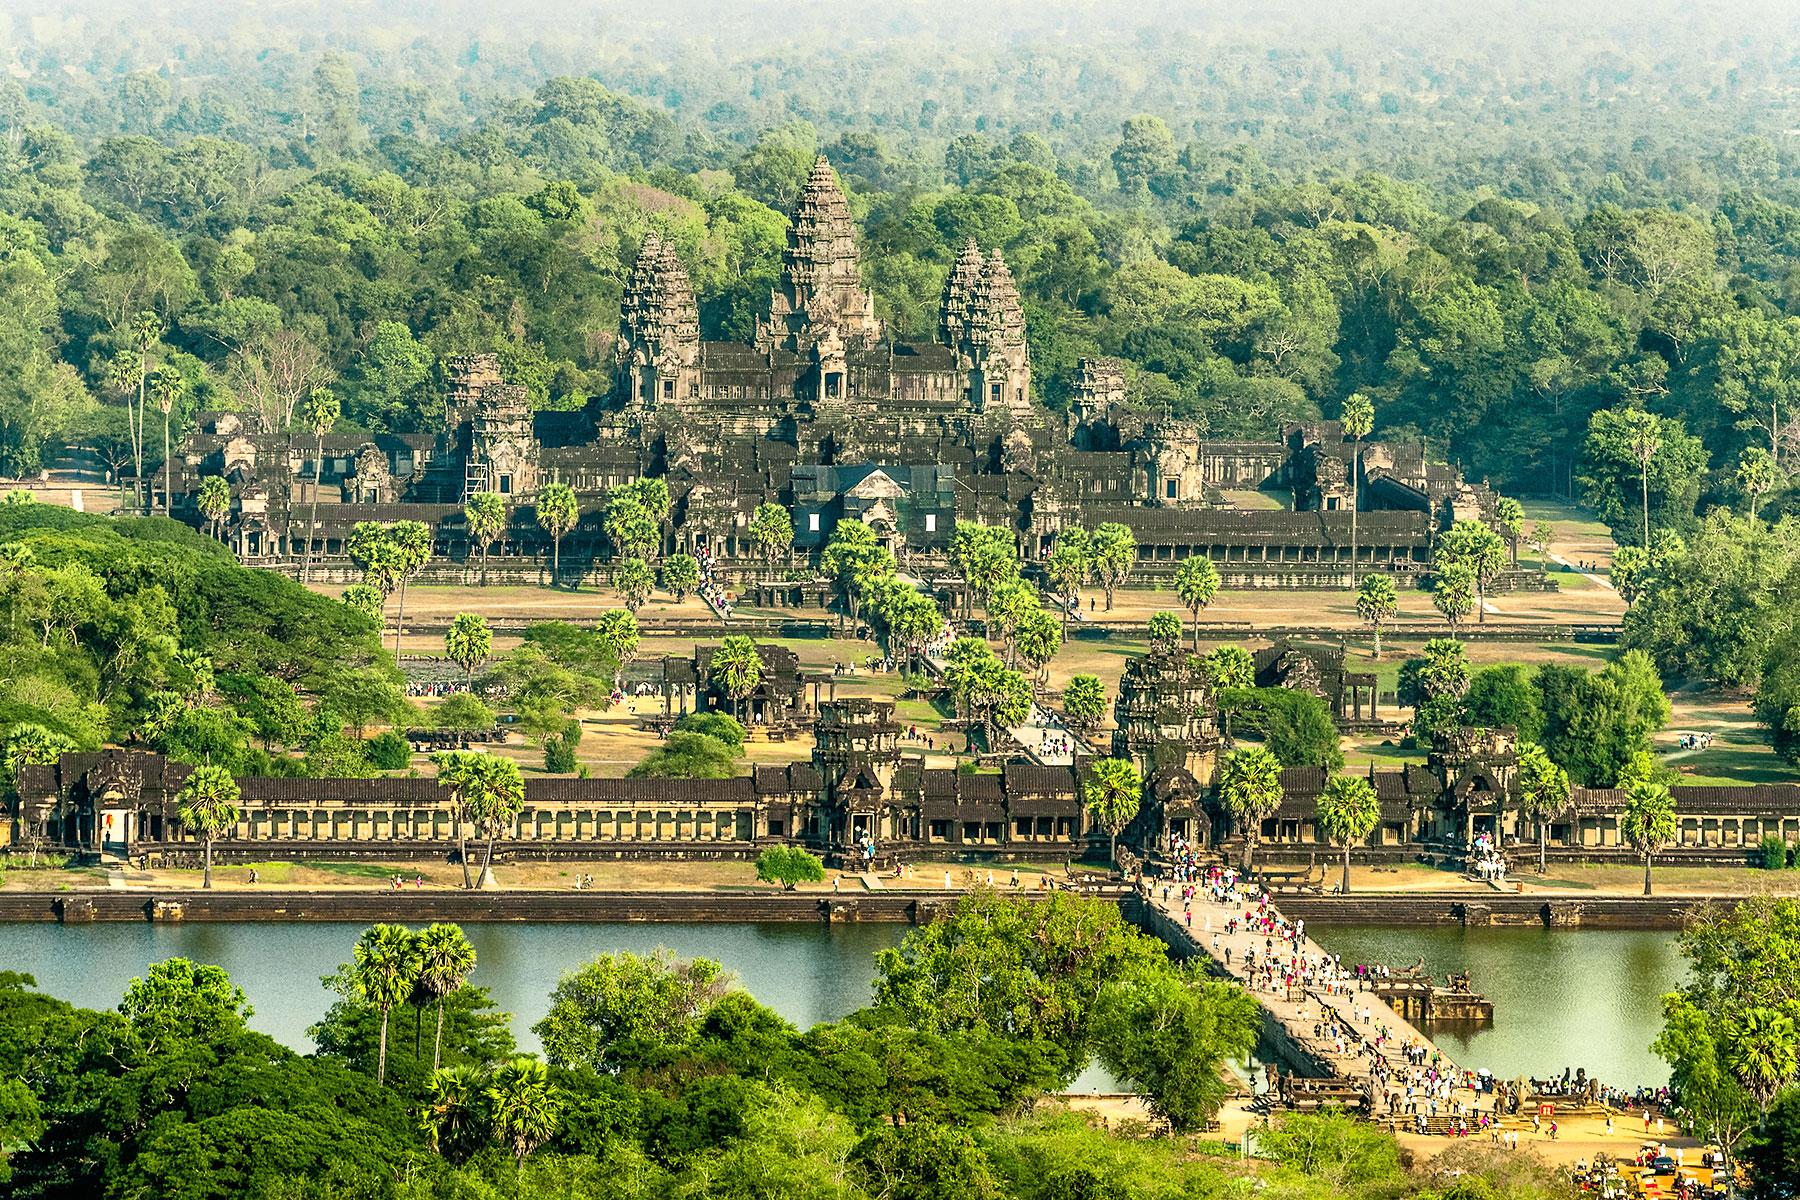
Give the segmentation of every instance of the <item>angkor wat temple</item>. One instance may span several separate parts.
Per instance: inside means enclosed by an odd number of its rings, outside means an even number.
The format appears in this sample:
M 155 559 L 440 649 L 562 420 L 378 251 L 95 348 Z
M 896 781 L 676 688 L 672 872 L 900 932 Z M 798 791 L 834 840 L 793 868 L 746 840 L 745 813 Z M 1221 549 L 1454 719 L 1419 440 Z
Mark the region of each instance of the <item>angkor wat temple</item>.
M 1234 586 L 1346 586 L 1352 579 L 1352 494 L 1359 509 L 1355 555 L 1364 568 L 1422 572 L 1436 531 L 1461 518 L 1492 519 L 1495 495 L 1414 446 L 1363 442 L 1355 489 L 1356 448 L 1331 421 L 1271 430 L 1267 441 L 1208 441 L 1195 425 L 1130 406 L 1122 365 L 1100 358 L 1079 363 L 1066 413 L 1053 413 L 1035 397 L 1021 298 L 1002 255 L 965 244 L 944 285 L 935 340 L 903 343 L 882 327 L 860 273 L 850 208 L 827 162 L 817 161 L 794 211 L 779 285 L 750 345 L 702 340 L 694 289 L 672 246 L 651 234 L 636 255 L 622 302 L 615 389 L 578 412 L 532 411 L 525 388 L 504 379 L 492 355 L 450 359 L 443 427 L 423 434 L 330 433 L 319 456 L 310 435 L 255 427 L 245 414 L 205 413 L 175 462 L 175 514 L 199 525 L 195 496 L 203 476 L 224 475 L 234 496 L 224 535 L 244 560 L 275 565 L 299 557 L 317 499 L 314 550 L 330 565 L 355 521 L 421 519 L 435 531 L 437 553 L 454 564 L 470 557 L 462 504 L 475 491 L 505 496 L 512 518 L 498 556 L 538 572 L 550 559 L 550 539 L 533 521 L 532 497 L 550 479 L 572 484 L 582 501 L 582 522 L 562 543 L 564 571 L 579 575 L 607 553 L 599 519 L 607 489 L 643 476 L 663 476 L 673 496 L 670 548 L 704 548 L 727 561 L 751 554 L 744 532 L 757 504 L 774 501 L 792 510 L 798 550 L 821 546 L 840 519 L 864 520 L 904 559 L 942 554 L 959 519 L 1013 528 L 1027 557 L 1045 553 L 1060 528 L 1119 520 L 1135 530 L 1145 574 L 1156 575 L 1192 553 L 1209 554 Z

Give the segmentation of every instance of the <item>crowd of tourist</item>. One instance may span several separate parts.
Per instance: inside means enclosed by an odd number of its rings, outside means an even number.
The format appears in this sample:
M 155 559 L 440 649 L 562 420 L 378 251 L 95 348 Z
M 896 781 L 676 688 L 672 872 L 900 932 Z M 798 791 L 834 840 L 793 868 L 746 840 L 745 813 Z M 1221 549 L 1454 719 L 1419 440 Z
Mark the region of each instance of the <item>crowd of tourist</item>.
M 694 554 L 698 565 L 699 580 L 696 591 L 721 620 L 729 620 L 733 614 L 735 603 L 715 576 L 714 571 L 715 560 L 711 550 L 701 546 Z

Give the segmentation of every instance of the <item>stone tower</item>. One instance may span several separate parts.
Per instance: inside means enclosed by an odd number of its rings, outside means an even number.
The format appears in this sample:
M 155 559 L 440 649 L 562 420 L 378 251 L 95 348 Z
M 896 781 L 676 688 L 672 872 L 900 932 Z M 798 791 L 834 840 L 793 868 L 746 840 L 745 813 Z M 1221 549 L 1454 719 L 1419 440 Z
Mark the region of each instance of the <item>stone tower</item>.
M 976 411 L 1009 414 L 1019 420 L 1030 415 L 1030 365 L 1025 336 L 1025 323 L 1017 286 L 998 249 L 986 261 L 971 295 L 963 341 L 970 371 L 970 399 Z
M 629 404 L 638 409 L 684 404 L 698 399 L 700 378 L 700 335 L 698 311 L 691 283 L 672 246 L 653 232 L 647 235 L 630 272 L 622 301 L 619 349 Z
M 539 477 L 539 445 L 535 435 L 527 388 L 503 383 L 487 385 L 479 394 L 469 426 L 470 436 L 465 475 L 464 499 L 478 492 L 494 492 L 514 504 L 516 496 L 537 492 Z
M 1126 397 L 1126 384 L 1123 365 L 1117 358 L 1080 358 L 1070 384 L 1070 401 L 1067 416 L 1069 437 L 1082 449 L 1115 449 L 1118 443 L 1118 432 L 1114 423 L 1115 414 L 1123 407 Z
M 486 387 L 505 383 L 497 356 L 490 353 L 453 355 L 444 361 L 447 380 L 446 430 L 458 434 L 474 416 L 479 398 Z
M 758 347 L 789 350 L 811 361 L 815 368 L 811 381 L 815 399 L 830 401 L 848 396 L 847 352 L 852 346 L 872 344 L 881 338 L 881 327 L 874 314 L 873 298 L 861 284 L 854 225 L 846 198 L 824 156 L 818 157 L 799 198 L 789 229 L 780 285 L 772 294 L 770 316 L 758 327 Z
M 830 844 L 840 858 L 852 859 L 900 832 L 891 827 L 886 810 L 900 756 L 899 739 L 903 727 L 894 720 L 894 703 L 858 697 L 827 701 L 818 705 L 813 762 L 823 779 L 830 816 Z
M 1194 657 L 1180 646 L 1151 652 L 1130 660 L 1122 677 L 1114 710 L 1113 756 L 1134 760 L 1147 780 L 1163 771 L 1182 767 L 1203 784 L 1211 779 L 1221 741 L 1211 685 Z
M 976 291 L 981 287 L 985 263 L 975 240 L 971 237 L 964 244 L 947 278 L 940 304 L 939 336 L 940 342 L 956 351 L 960 366 L 967 369 L 971 364 L 966 360 L 971 311 Z

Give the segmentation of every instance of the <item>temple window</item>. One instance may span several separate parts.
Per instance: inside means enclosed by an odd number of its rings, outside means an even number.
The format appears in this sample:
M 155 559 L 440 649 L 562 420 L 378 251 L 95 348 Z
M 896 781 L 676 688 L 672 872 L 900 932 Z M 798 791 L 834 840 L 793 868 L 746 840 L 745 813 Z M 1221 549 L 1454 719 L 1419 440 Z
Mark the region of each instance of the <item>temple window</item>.
M 817 533 L 820 529 L 820 514 L 816 513 L 808 514 L 808 531 Z
M 1002 385 L 993 383 L 990 387 L 990 398 L 992 403 L 999 404 L 1002 398 Z
M 827 398 L 838 398 L 842 388 L 842 377 L 840 373 L 832 372 L 826 374 L 824 378 L 825 384 L 825 393 Z
M 1165 494 L 1167 498 L 1178 498 L 1178 482 L 1172 479 L 1165 482 Z
M 924 528 L 927 533 L 932 533 L 937 531 L 937 518 L 936 514 L 926 514 L 924 520 Z
M 664 380 L 662 384 L 662 394 L 665 399 L 673 399 L 675 396 L 675 382 L 672 380 Z
M 511 478 L 510 474 L 501 474 L 498 478 L 498 492 L 501 494 L 510 494 L 511 490 Z

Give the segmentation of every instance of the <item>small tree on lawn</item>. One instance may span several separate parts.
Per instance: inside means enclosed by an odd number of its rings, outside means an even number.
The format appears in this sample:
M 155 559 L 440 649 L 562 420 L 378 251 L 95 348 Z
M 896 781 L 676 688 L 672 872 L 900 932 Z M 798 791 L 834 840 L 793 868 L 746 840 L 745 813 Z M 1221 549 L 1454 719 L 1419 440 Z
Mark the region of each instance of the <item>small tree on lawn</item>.
M 486 842 L 477 888 L 490 888 L 495 886 L 491 868 L 495 842 L 501 833 L 511 829 L 523 808 L 524 794 L 523 781 L 517 764 L 512 759 L 490 754 L 474 755 L 472 775 L 466 792 L 469 812 L 478 833 Z
M 822 881 L 826 875 L 822 860 L 803 848 L 795 846 L 772 846 L 762 851 L 756 861 L 756 876 L 759 881 L 778 884 L 785 890 L 793 890 L 801 883 Z
M 393 523 L 388 530 L 394 577 L 398 587 L 396 618 L 395 656 L 399 657 L 403 632 L 407 583 L 429 563 L 433 546 L 432 532 L 424 523 L 416 520 L 401 520 Z
M 1108 758 L 1093 762 L 1083 786 L 1083 798 L 1086 809 L 1100 827 L 1108 833 L 1110 841 L 1109 861 L 1117 863 L 1117 837 L 1137 817 L 1142 805 L 1143 780 L 1138 767 L 1128 759 Z
M 213 844 L 216 837 L 235 827 L 239 819 L 240 789 L 230 773 L 223 766 L 195 766 L 177 794 L 177 814 L 181 824 L 202 839 L 204 859 L 203 888 L 210 888 Z
M 1051 588 L 1063 597 L 1061 616 L 1063 633 L 1066 638 L 1068 620 L 1072 609 L 1079 605 L 1079 591 L 1086 583 L 1092 571 L 1091 540 L 1086 531 L 1079 528 L 1071 528 L 1058 533 L 1054 547 L 1045 564 L 1045 572 Z
M 1442 565 L 1437 569 L 1433 594 L 1433 604 L 1451 627 L 1451 636 L 1455 637 L 1459 624 L 1473 611 L 1475 604 L 1475 574 L 1471 568 L 1459 561 Z
M 1374 631 L 1374 659 L 1381 659 L 1381 631 L 1384 624 L 1393 619 L 1397 612 L 1397 593 L 1392 577 L 1384 573 L 1375 573 L 1363 578 L 1358 586 L 1355 604 L 1360 619 Z
M 1159 653 L 1167 653 L 1174 650 L 1179 644 L 1181 633 L 1180 620 L 1175 614 L 1167 612 L 1158 612 L 1151 616 L 1148 623 L 1148 636 L 1152 650 Z
M 492 651 L 493 641 L 492 631 L 483 617 L 478 614 L 463 612 L 456 614 L 445 636 L 446 657 L 465 670 L 466 681 L 471 682 L 476 668 L 484 662 Z
M 1260 834 L 1261 822 L 1279 809 L 1283 796 L 1280 779 L 1281 765 L 1273 753 L 1263 746 L 1247 746 L 1233 751 L 1224 757 L 1219 791 L 1223 808 L 1239 822 L 1244 835 L 1242 866 L 1245 872 L 1250 871 L 1254 846 Z
M 1318 797 L 1316 818 L 1320 831 L 1343 848 L 1343 871 L 1340 892 L 1347 895 L 1350 890 L 1351 847 L 1365 842 L 1379 823 L 1379 805 L 1374 789 L 1367 779 L 1358 776 L 1336 775 L 1330 779 Z
M 1078 674 L 1071 677 L 1063 692 L 1062 701 L 1064 714 L 1068 723 L 1079 730 L 1090 730 L 1096 727 L 1104 714 L 1107 698 L 1103 684 L 1097 676 L 1090 674 Z
M 507 521 L 505 503 L 497 493 L 483 492 L 471 496 L 465 505 L 464 513 L 469 541 L 480 554 L 479 585 L 485 587 L 488 582 L 488 563 L 492 548 L 505 532 Z
M 1176 571 L 1175 588 L 1178 597 L 1190 613 L 1193 622 L 1192 635 L 1192 649 L 1196 654 L 1199 650 L 1199 620 L 1201 613 L 1215 600 L 1221 585 L 1219 573 L 1210 559 L 1203 555 L 1194 555 L 1184 560 Z
M 534 515 L 538 526 L 551 536 L 553 543 L 553 582 L 560 582 L 560 542 L 575 526 L 579 519 L 579 504 L 572 486 L 555 480 L 539 490 L 534 506 Z

